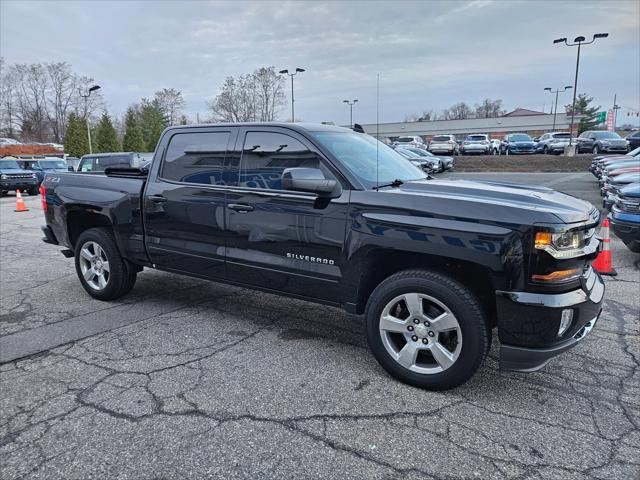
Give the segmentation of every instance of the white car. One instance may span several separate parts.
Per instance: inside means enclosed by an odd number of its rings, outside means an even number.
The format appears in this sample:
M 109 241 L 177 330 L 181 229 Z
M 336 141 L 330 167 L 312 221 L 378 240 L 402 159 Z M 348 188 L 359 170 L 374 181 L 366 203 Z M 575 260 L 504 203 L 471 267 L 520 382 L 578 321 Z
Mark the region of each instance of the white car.
M 410 146 L 419 148 L 427 150 L 427 147 L 422 138 L 418 136 L 401 136 L 392 144 L 397 147 L 400 146 Z
M 491 154 L 495 155 L 499 155 L 501 141 L 497 139 L 492 139 L 490 140 L 491 146 Z
M 537 142 L 536 151 L 545 154 L 559 154 L 563 153 L 566 146 L 568 146 L 571 136 L 569 132 L 549 132 L 541 136 Z M 575 145 L 575 138 L 573 142 Z
M 491 143 L 488 134 L 471 134 L 466 137 L 460 149 L 461 154 L 491 154 Z
M 455 136 L 447 134 L 448 135 L 437 135 L 433 136 L 428 146 L 428 150 L 433 153 L 444 153 L 454 155 L 459 153 L 457 144 Z

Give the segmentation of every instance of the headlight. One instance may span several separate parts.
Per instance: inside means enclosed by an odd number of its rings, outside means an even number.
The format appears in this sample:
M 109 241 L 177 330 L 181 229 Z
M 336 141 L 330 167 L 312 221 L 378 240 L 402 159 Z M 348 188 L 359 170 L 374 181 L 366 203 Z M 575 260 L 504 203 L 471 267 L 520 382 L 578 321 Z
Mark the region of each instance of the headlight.
M 568 231 L 559 233 L 543 232 L 537 232 L 535 238 L 534 245 L 536 249 L 542 250 L 547 252 L 555 258 L 574 258 L 582 255 L 585 241 L 584 231 Z
M 4 180 L 8 178 L 7 175 L 3 174 L 1 174 L 0 177 L 0 179 L 3 179 Z
M 36 174 L 32 174 L 31 173 L 30 178 L 36 178 Z

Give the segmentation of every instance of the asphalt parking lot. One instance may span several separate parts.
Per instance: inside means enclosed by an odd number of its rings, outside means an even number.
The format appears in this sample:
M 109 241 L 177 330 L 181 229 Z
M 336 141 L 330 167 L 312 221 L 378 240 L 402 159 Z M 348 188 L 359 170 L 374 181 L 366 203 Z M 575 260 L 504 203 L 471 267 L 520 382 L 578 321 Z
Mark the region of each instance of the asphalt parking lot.
M 209 478 L 399 478 L 640 479 L 640 255 L 629 252 L 616 238 L 611 242 L 617 277 L 606 277 L 608 287 L 603 315 L 594 331 L 578 346 L 531 375 L 502 372 L 497 368 L 497 344 L 478 374 L 465 385 L 449 392 L 422 391 L 393 381 L 377 364 L 366 348 L 362 319 L 335 309 L 156 271 L 140 273 L 134 292 L 120 301 L 106 304 L 89 298 L 78 283 L 72 261 L 40 241 L 42 217 L 39 197 L 24 197 L 30 212 L 14 213 L 15 198 L 0 198 L 0 479 L 36 478 L 57 479 L 117 478 L 146 479 Z M 444 177 L 493 179 L 548 185 L 600 205 L 596 182 L 587 172 L 542 174 L 452 173 Z

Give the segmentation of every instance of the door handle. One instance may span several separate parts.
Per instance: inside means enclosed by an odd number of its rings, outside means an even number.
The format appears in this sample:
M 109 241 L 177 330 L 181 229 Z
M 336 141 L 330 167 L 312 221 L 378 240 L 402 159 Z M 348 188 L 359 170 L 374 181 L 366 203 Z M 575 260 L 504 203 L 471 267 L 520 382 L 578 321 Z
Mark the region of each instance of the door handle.
M 250 205 L 244 204 L 228 204 L 227 207 L 237 212 L 244 213 L 250 212 L 254 210 L 254 207 Z
M 167 198 L 161 195 L 151 195 L 148 199 L 155 203 L 163 203 L 167 202 Z

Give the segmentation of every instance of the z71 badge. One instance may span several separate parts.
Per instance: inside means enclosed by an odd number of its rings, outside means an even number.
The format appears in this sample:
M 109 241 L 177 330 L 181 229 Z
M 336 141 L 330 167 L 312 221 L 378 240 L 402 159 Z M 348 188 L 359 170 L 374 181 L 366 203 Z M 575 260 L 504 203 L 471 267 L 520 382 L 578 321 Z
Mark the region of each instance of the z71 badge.
M 306 261 L 310 262 L 330 265 L 334 265 L 334 260 L 306 255 L 303 255 L 291 253 L 286 253 L 286 257 L 288 258 Z

